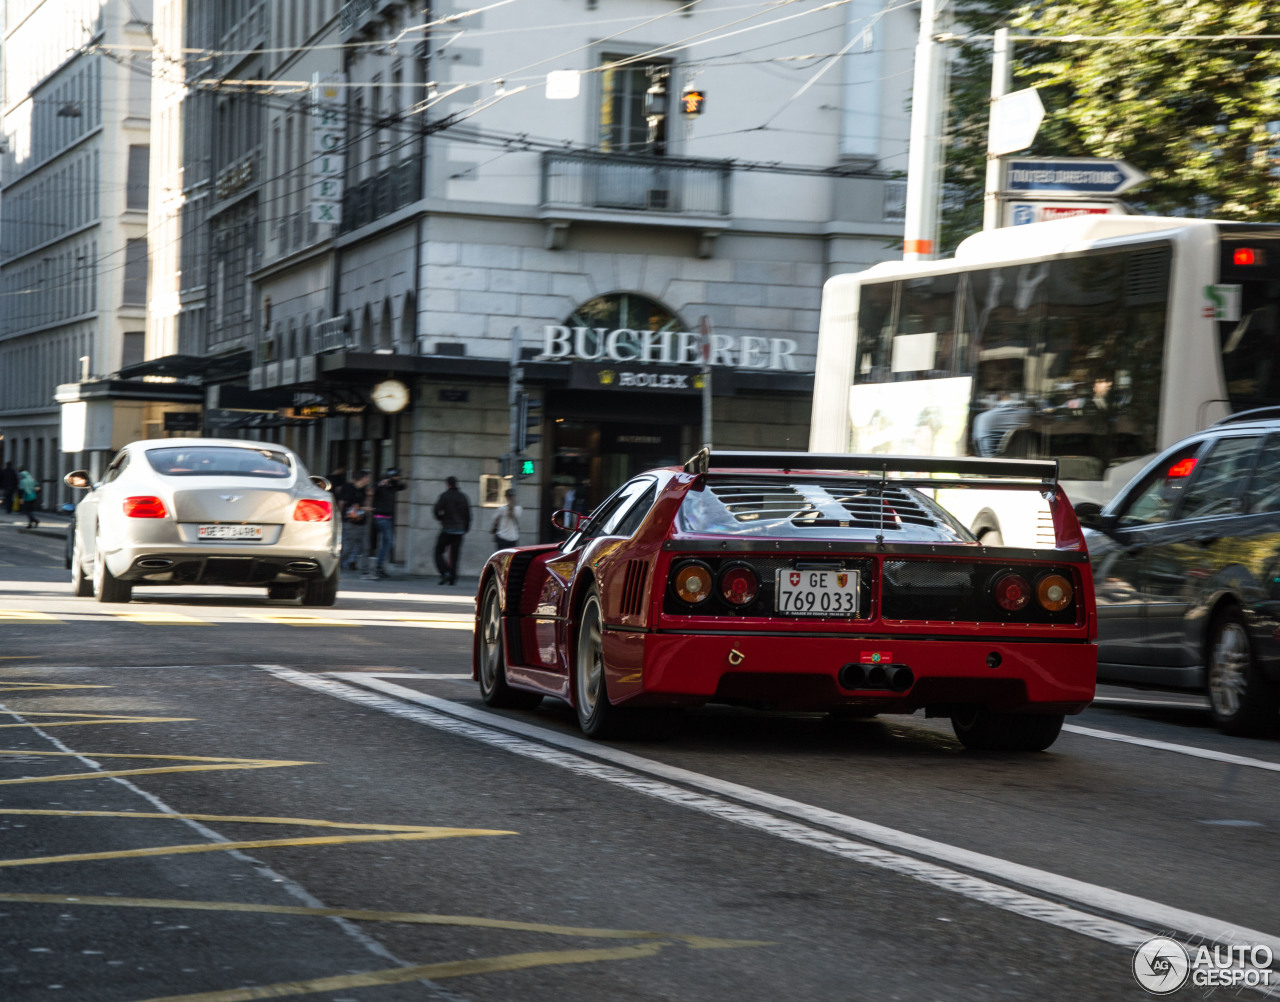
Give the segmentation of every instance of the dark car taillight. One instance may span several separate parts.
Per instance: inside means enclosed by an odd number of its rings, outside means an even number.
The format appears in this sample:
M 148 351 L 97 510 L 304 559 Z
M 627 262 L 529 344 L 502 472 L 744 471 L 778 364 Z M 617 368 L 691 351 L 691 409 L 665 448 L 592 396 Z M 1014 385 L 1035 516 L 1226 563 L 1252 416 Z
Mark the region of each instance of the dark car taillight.
M 992 596 L 999 607 L 1008 612 L 1018 612 L 1025 608 L 1032 596 L 1032 589 L 1026 578 L 1019 573 L 1007 572 L 998 576 L 992 584 Z
M 700 605 L 710 597 L 714 576 L 710 567 L 704 562 L 697 560 L 687 560 L 674 567 L 671 581 L 673 591 L 680 600 L 689 605 Z
M 326 522 L 332 518 L 332 502 L 324 500 L 302 499 L 296 505 L 293 515 L 293 520 L 309 522 Z
M 135 496 L 125 498 L 123 502 L 123 511 L 126 516 L 132 518 L 167 518 L 167 511 L 163 502 L 160 498 L 153 496 Z
M 736 606 L 745 606 L 751 604 L 756 598 L 759 592 L 760 582 L 755 570 L 746 564 L 733 564 L 722 570 L 719 579 L 719 589 L 721 597 L 727 602 Z

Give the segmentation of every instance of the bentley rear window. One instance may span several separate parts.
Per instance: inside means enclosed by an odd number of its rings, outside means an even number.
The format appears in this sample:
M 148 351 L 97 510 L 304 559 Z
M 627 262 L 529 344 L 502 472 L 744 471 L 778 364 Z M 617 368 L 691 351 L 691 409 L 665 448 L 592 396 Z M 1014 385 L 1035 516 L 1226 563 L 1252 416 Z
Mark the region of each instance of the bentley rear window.
M 288 454 L 274 449 L 207 446 L 186 448 L 164 448 L 148 450 L 145 457 L 156 472 L 168 476 L 214 476 L 288 478 L 294 473 Z
M 791 478 L 760 476 L 708 477 L 702 489 L 688 491 L 678 515 L 680 530 L 700 534 L 747 536 L 866 540 L 879 536 L 896 541 L 973 542 L 974 538 L 957 520 L 918 490 L 863 478 Z

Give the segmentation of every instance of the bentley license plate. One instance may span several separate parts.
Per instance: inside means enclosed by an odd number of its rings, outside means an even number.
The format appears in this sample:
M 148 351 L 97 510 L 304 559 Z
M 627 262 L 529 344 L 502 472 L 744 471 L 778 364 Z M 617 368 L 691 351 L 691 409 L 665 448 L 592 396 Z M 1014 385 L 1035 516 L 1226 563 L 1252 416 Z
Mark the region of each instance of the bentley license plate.
M 219 524 L 203 524 L 198 526 L 197 535 L 200 539 L 260 540 L 262 536 L 262 527 L 257 525 Z
M 776 590 L 776 609 L 779 614 L 822 616 L 858 616 L 859 572 L 839 570 L 784 570 L 778 571 Z

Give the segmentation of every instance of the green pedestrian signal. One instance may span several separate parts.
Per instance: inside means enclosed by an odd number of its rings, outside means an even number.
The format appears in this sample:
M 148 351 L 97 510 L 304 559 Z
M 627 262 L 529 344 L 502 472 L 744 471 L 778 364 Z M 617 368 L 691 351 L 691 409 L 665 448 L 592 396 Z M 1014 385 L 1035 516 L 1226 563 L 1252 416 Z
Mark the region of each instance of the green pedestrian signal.
M 533 476 L 535 473 L 535 464 L 533 459 L 526 458 L 521 462 L 520 469 L 520 476 L 524 477 Z

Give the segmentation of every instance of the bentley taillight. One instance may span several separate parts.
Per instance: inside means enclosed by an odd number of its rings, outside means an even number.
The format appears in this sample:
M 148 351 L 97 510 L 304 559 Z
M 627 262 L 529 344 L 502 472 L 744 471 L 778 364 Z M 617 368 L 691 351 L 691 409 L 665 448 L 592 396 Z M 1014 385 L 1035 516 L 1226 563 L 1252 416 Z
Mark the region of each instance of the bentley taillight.
M 132 518 L 167 518 L 167 511 L 163 502 L 160 498 L 153 496 L 135 496 L 125 498 L 123 504 L 123 511 L 126 516 Z
M 325 500 L 301 499 L 294 508 L 293 519 L 297 521 L 312 522 L 326 522 L 332 518 L 332 502 Z

